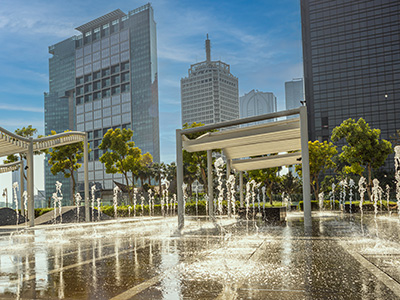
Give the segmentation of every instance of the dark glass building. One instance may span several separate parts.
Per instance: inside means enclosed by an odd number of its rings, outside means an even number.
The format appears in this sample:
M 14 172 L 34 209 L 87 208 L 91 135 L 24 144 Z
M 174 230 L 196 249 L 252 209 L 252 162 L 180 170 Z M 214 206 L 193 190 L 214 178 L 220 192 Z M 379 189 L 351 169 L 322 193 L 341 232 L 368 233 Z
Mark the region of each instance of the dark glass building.
M 381 137 L 388 140 L 400 127 L 400 0 L 356 0 L 352 1 L 338 0 L 301 0 L 301 11 L 304 69 L 305 93 L 309 115 L 309 132 L 311 140 L 328 140 L 333 128 L 340 125 L 342 121 L 351 118 L 358 120 L 362 116 L 372 127 L 381 129 Z
M 110 189 L 114 187 L 113 181 L 124 182 L 120 174 L 107 174 L 98 159 L 103 153 L 98 147 L 104 134 L 111 128 L 130 128 L 134 131 L 133 140 L 143 153 L 148 152 L 152 155 L 155 162 L 160 162 L 159 131 L 156 27 L 151 5 L 147 4 L 126 14 L 120 10 L 116 10 L 76 28 L 81 34 L 49 47 L 49 52 L 53 55 L 49 60 L 49 93 L 45 94 L 45 133 L 50 134 L 51 130 L 62 132 L 68 129 L 87 132 L 91 150 L 89 157 L 89 181 L 96 184 L 99 189 Z M 45 172 L 46 197 L 50 197 L 55 190 L 54 185 L 56 179 L 63 182 L 64 199 L 71 199 L 71 190 L 68 180 L 62 176 L 58 179 L 51 174 L 50 168 L 46 163 Z M 78 182 L 83 185 L 83 169 L 78 171 Z

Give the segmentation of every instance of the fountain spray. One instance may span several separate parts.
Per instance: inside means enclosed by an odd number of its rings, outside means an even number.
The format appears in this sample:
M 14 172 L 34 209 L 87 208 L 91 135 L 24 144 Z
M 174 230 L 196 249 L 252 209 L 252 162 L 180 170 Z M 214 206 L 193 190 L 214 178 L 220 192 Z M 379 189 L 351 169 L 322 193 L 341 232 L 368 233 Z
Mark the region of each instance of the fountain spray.
M 94 185 L 92 185 L 91 190 L 91 200 L 92 216 L 92 222 L 96 221 L 95 220 L 94 215 L 94 208 L 95 198 L 96 186 Z
M 182 184 L 183 200 L 183 215 L 185 215 L 186 201 L 187 197 L 188 197 L 187 193 L 186 189 L 187 191 L 187 186 L 189 186 L 185 183 Z
M 24 200 L 23 202 L 24 208 L 24 216 L 28 215 L 27 214 L 27 203 L 28 195 L 27 191 L 24 191 L 22 196 Z
M 134 216 L 135 217 L 136 217 L 136 213 L 137 197 L 137 190 L 138 189 L 134 188 L 133 200 Z
M 322 192 L 318 194 L 319 202 L 319 206 L 321 212 L 323 209 L 324 196 L 324 192 L 322 190 Z
M 113 199 L 114 213 L 114 217 L 117 218 L 117 211 L 118 199 L 118 195 L 121 190 L 120 189 L 118 186 L 115 186 L 113 190 Z
M 80 203 L 82 199 L 81 195 L 79 194 L 81 193 L 76 193 L 75 195 L 75 199 L 77 210 L 77 222 L 79 222 L 80 216 Z
M 390 215 L 391 215 L 390 206 L 390 187 L 387 183 L 386 188 L 386 193 L 387 207 L 389 214 Z
M 170 184 L 171 183 L 167 180 L 164 180 L 165 187 L 164 191 L 163 191 L 166 203 L 166 212 L 168 216 L 169 210 L 169 197 L 168 192 Z
M 195 194 L 196 195 L 195 198 L 195 202 L 196 214 L 196 218 L 198 215 L 198 185 L 196 184 L 194 188 Z
M 395 171 L 396 189 L 396 196 L 398 212 L 399 218 L 400 216 L 400 146 L 396 146 L 394 147 L 395 157 L 394 155 Z
M 236 213 L 236 208 L 235 189 L 235 176 L 231 174 L 228 179 L 227 184 L 228 196 L 229 194 L 228 200 L 230 203 L 228 214 L 230 214 L 232 211 L 234 216 Z
M 266 188 L 264 185 L 262 188 L 263 203 L 263 210 L 265 210 L 266 198 L 265 193 L 266 195 Z
M 251 195 L 250 194 L 251 183 L 249 180 L 246 184 L 246 195 L 245 199 L 246 205 L 246 218 L 248 221 L 248 216 L 250 205 L 250 199 Z
M 366 183 L 367 185 L 366 179 L 365 177 L 361 176 L 359 181 L 358 184 L 358 189 L 360 196 L 360 202 L 359 204 L 361 215 L 363 214 L 363 203 L 366 190 Z
M 215 162 L 214 164 L 216 171 L 218 179 L 218 184 L 217 189 L 219 190 L 218 199 L 218 211 L 221 216 L 223 211 L 222 204 L 222 203 L 224 195 L 224 189 L 222 186 L 222 168 L 224 163 L 222 157 L 219 157 Z
M 153 198 L 152 200 L 152 190 L 150 189 L 148 190 L 149 200 L 149 216 L 152 216 L 152 206 L 153 208 L 152 202 Z M 161 207 L 162 215 L 164 215 L 163 206 L 163 199 L 161 199 Z
M 19 223 L 19 215 L 18 204 L 17 191 L 19 188 L 18 182 L 14 182 L 12 186 L 14 199 L 16 212 L 17 226 Z
M 331 195 L 330 199 L 331 203 L 331 210 L 335 209 L 335 190 L 336 186 L 333 182 L 332 185 L 332 190 L 330 195 Z
M 372 195 L 374 202 L 374 206 L 375 218 L 376 218 L 378 210 L 378 201 L 379 199 L 381 206 L 381 210 L 382 208 L 382 195 L 383 189 L 379 186 L 379 182 L 376 178 L 373 180 Z
M 97 198 L 97 203 L 98 217 L 98 221 L 100 221 L 101 215 L 101 207 L 100 209 L 101 203 L 101 199 L 99 198 Z
M 353 188 L 355 187 L 355 183 L 353 179 L 350 179 L 349 182 L 349 192 L 350 208 L 349 210 L 351 215 L 352 212 L 352 208 L 353 192 Z

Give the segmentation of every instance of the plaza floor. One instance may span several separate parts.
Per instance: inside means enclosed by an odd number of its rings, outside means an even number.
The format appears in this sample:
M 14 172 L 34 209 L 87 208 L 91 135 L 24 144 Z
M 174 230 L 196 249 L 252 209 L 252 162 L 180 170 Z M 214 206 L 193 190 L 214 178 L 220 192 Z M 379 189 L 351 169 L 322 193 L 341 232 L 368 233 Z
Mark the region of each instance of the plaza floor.
M 398 216 L 364 214 L 363 217 L 335 212 L 313 212 L 313 227 L 308 233 L 304 230 L 302 212 L 291 212 L 284 224 L 277 226 L 266 225 L 259 220 L 217 219 L 218 227 L 205 218 L 187 218 L 181 235 L 176 233 L 177 218 L 134 218 L 127 220 L 111 221 L 95 224 L 38 226 L 33 229 L 9 228 L 0 230 L 0 299 L 210 299 L 400 299 L 400 225 Z

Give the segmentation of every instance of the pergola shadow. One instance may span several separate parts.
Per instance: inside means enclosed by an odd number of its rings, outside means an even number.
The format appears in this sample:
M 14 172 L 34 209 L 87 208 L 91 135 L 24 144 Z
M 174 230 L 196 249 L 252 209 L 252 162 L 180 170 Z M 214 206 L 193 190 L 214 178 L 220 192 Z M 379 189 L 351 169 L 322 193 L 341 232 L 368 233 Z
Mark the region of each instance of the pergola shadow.
M 89 221 L 89 186 L 87 169 L 88 171 L 88 142 L 87 133 L 83 132 L 72 131 L 61 133 L 54 135 L 35 139 L 31 137 L 29 138 L 23 137 L 10 132 L 1 127 L 0 128 L 0 157 L 16 154 L 25 153 L 27 158 L 27 178 L 28 210 L 29 226 L 34 226 L 34 162 L 33 158 L 34 152 L 80 142 L 84 142 L 84 179 L 85 201 L 85 215 L 86 221 Z M 23 167 L 23 161 L 15 163 L 0 165 L 0 173 L 13 171 Z M 22 194 L 24 189 L 23 184 L 24 181 L 21 178 L 21 202 L 22 200 Z
M 310 179 L 309 162 L 307 116 L 307 109 L 305 105 L 295 109 L 218 123 L 182 130 L 176 129 L 177 181 L 178 215 L 178 228 L 182 229 L 184 225 L 184 206 L 182 186 L 183 182 L 183 162 L 182 149 L 190 152 L 207 151 L 207 155 L 209 211 L 210 217 L 214 217 L 213 200 L 212 155 L 212 149 L 222 149 L 227 159 L 227 171 L 228 177 L 232 168 L 240 172 L 240 190 L 241 204 L 243 200 L 243 171 L 247 171 L 302 163 L 304 214 L 304 226 L 310 228 L 311 222 Z M 215 132 L 209 132 L 195 139 L 190 139 L 186 136 L 189 134 L 236 126 L 245 125 L 245 127 L 231 128 Z M 298 115 L 299 117 L 276 121 L 276 118 Z M 271 120 L 270 122 L 256 125 L 248 125 L 249 123 Z M 278 155 L 262 156 L 277 153 Z

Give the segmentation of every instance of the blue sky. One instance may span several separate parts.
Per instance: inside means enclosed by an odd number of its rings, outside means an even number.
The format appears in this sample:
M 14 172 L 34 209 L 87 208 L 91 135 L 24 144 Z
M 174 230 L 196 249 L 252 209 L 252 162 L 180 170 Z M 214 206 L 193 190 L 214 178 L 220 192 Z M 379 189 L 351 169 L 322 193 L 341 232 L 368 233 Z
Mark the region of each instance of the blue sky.
M 302 60 L 300 10 L 299 0 L 250 0 L 246 1 L 222 0 L 217 1 L 205 0 L 190 1 L 186 0 L 154 0 L 152 4 L 157 25 L 161 160 L 168 163 L 175 160 L 175 129 L 180 127 L 180 78 L 185 77 L 190 64 L 205 60 L 204 41 L 208 32 L 212 47 L 212 59 L 221 60 L 231 65 L 231 72 L 239 78 L 239 96 L 243 95 L 253 89 L 272 92 L 278 97 L 278 109 L 284 109 L 284 82 L 296 78 L 302 77 Z M 77 34 L 76 27 L 118 8 L 126 12 L 147 3 L 135 0 L 128 1 L 80 0 L 0 0 L 0 126 L 10 131 L 32 124 L 42 135 L 44 123 L 43 93 L 48 91 L 48 46 Z M 10 185 L 10 175 L 1 175 L 0 180 L 0 189 Z M 42 181 L 39 177 L 36 181 L 40 187 Z

